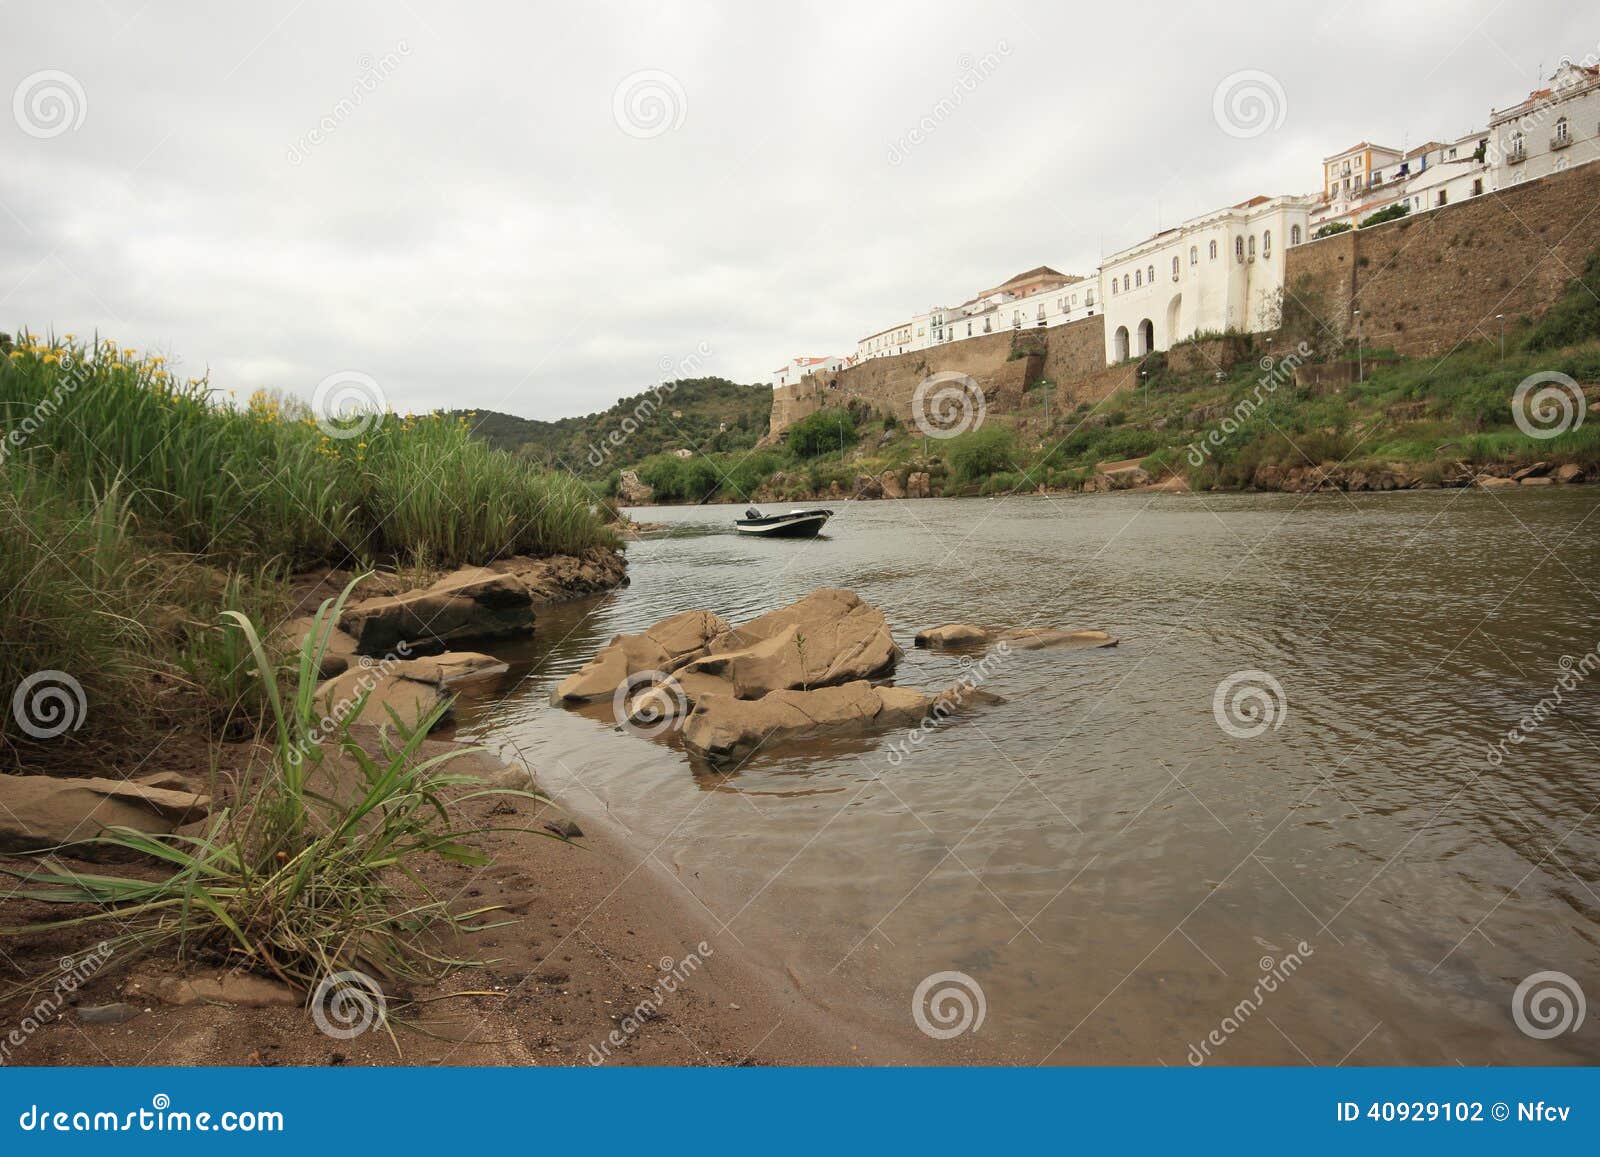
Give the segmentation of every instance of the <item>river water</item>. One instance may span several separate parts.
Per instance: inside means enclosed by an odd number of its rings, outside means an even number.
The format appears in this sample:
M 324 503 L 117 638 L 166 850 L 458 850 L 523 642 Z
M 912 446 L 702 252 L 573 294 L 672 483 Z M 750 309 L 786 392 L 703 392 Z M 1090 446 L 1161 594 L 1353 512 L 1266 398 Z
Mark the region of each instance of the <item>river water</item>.
M 759 542 L 733 534 L 731 507 L 637 509 L 632 516 L 670 526 L 629 547 L 631 586 L 545 615 L 505 679 L 461 704 L 458 736 L 524 756 L 559 800 L 585 822 L 614 825 L 647 869 L 671 874 L 723 932 L 834 1012 L 900 1039 L 920 1060 L 1071 1064 L 1555 1064 L 1600 1061 L 1600 696 L 1600 571 L 1600 486 L 1534 490 L 1295 495 L 1142 495 L 843 503 L 820 540 Z M 848 587 L 884 611 L 905 651 L 895 682 L 932 690 L 956 681 L 961 660 L 911 648 L 916 629 L 943 622 L 1106 628 L 1122 640 L 1116 649 L 1016 652 L 984 663 L 984 687 L 1005 698 L 909 740 L 906 732 L 766 746 L 731 773 L 694 768 L 676 743 L 615 729 L 607 707 L 582 713 L 549 707 L 548 690 L 614 635 L 696 607 L 738 622 L 821 586 Z M 1214 703 L 1219 684 L 1232 684 L 1272 718 Z M 1595 1006 L 1576 1031 L 1546 1032 L 1576 1019 L 1577 993 Z

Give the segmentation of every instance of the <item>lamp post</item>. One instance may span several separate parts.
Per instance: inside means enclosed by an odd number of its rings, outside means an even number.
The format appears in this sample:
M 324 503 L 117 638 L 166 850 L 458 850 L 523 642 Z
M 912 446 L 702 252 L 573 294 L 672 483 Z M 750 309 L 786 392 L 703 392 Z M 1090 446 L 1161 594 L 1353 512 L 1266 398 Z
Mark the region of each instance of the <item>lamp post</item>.
M 1496 314 L 1500 329 L 1500 360 L 1503 364 L 1505 350 L 1504 333 L 1505 325 L 1504 327 L 1505 314 Z
M 1362 342 L 1362 333 L 1360 320 L 1361 311 L 1356 308 L 1353 312 L 1357 333 L 1358 349 L 1358 381 L 1364 382 L 1364 360 Z
M 1141 379 L 1144 403 L 1148 405 L 1148 371 L 1140 369 L 1140 375 Z

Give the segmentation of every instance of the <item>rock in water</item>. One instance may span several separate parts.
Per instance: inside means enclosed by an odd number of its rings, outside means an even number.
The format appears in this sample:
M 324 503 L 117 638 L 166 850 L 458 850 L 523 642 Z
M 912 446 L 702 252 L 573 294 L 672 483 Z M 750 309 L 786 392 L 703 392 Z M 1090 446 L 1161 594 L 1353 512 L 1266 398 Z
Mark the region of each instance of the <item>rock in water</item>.
M 702 610 L 684 612 L 661 621 L 639 634 L 618 634 L 587 663 L 560 683 L 550 696 L 553 703 L 600 700 L 609 698 L 632 676 L 651 671 L 668 673 L 704 650 L 712 639 L 728 632 L 728 624 L 717 615 Z
M 920 630 L 914 638 L 915 646 L 933 649 L 953 649 L 1001 643 L 1017 649 L 1030 650 L 1052 647 L 1067 647 L 1072 648 L 1116 646 L 1120 640 L 1101 630 L 1069 630 L 1058 628 L 1032 627 L 1006 629 L 959 623 L 951 623 Z

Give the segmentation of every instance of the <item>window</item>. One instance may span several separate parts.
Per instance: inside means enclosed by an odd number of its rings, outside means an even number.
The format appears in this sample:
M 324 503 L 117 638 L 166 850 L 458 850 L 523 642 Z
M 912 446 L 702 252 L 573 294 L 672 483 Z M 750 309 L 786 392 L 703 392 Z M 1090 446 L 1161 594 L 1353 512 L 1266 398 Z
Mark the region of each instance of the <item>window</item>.
M 1093 289 L 1086 292 L 1086 306 L 1092 307 L 1095 303 L 1095 297 Z
M 1242 263 L 1245 257 L 1244 246 L 1244 239 L 1238 236 L 1235 241 L 1236 260 Z
M 1438 196 L 1437 205 L 1440 206 L 1447 204 L 1447 191 L 1444 189 L 1439 189 Z
M 1262 256 L 1265 258 L 1270 258 L 1271 254 L 1272 235 L 1270 230 L 1266 230 L 1263 235 L 1262 248 Z
M 1171 271 L 1173 280 L 1178 280 L 1180 273 L 1180 257 L 1174 256 L 1171 263 Z
M 1570 139 L 1568 121 L 1566 117 L 1561 117 L 1556 124 L 1555 136 L 1558 141 L 1564 142 Z
M 1111 289 L 1114 296 L 1118 293 L 1118 283 L 1116 278 L 1113 278 L 1111 282 Z
M 1189 264 L 1192 266 L 1197 264 L 1198 258 L 1198 246 L 1191 246 L 1189 253 Z
M 1147 274 L 1147 283 L 1153 285 L 1156 279 L 1154 264 L 1148 265 Z
M 1209 247 L 1209 260 L 1215 260 L 1218 255 L 1218 245 L 1216 241 L 1212 240 Z
M 1302 228 L 1298 225 L 1291 226 L 1291 246 L 1301 244 L 1302 238 Z
M 1483 182 L 1481 178 L 1478 178 L 1473 181 L 1472 196 L 1480 196 L 1483 192 Z
M 1143 282 L 1143 270 L 1135 270 L 1134 275 L 1134 282 L 1135 286 L 1142 286 Z
M 1128 292 L 1130 288 L 1130 278 L 1128 274 L 1123 274 L 1122 285 L 1123 292 Z
M 1257 245 L 1256 239 L 1253 235 L 1248 238 L 1248 255 L 1251 260 L 1255 260 Z

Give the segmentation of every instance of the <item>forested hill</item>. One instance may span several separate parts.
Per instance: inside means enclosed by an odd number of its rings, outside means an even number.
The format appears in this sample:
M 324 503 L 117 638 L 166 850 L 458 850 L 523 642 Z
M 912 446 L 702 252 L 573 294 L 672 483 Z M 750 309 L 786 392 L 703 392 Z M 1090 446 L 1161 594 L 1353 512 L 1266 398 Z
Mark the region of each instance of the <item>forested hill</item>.
M 745 385 L 714 377 L 673 381 L 619 401 L 605 411 L 547 422 L 491 411 L 461 411 L 476 435 L 495 447 L 517 453 L 547 465 L 566 468 L 597 479 L 663 451 L 686 449 L 710 452 L 748 449 L 767 431 L 773 392 L 766 385 Z

